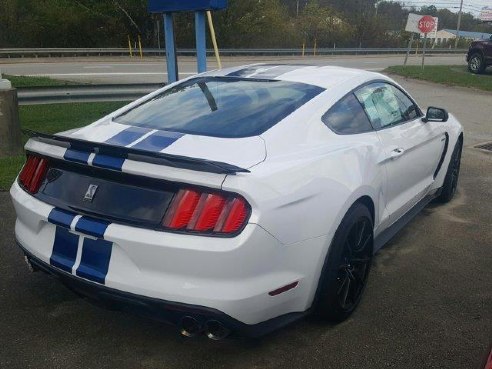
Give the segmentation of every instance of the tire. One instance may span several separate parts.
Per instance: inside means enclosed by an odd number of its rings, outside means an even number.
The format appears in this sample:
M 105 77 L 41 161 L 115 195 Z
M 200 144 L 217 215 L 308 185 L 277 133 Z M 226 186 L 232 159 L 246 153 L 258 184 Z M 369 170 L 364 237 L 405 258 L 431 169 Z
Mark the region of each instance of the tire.
M 483 56 L 479 53 L 475 53 L 470 56 L 468 63 L 468 68 L 470 72 L 476 74 L 480 74 L 484 72 L 486 68 L 485 62 Z
M 360 203 L 356 203 L 349 210 L 343 219 L 334 236 L 320 279 L 315 312 L 318 317 L 333 322 L 340 322 L 346 319 L 354 312 L 360 301 L 365 288 L 371 266 L 373 249 L 373 223 L 371 214 L 367 207 Z
M 458 182 L 461 164 L 462 144 L 462 139 L 460 138 L 456 144 L 451 157 L 446 174 L 443 185 L 441 189 L 441 194 L 436 198 L 437 202 L 444 203 L 451 201 L 455 194 L 457 189 Z

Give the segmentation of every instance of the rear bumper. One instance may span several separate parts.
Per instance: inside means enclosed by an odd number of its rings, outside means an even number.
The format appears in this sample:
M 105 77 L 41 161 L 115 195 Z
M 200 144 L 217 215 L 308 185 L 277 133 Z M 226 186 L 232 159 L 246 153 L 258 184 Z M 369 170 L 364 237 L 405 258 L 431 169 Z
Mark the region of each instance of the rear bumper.
M 53 267 L 37 258 L 25 249 L 18 241 L 18 246 L 22 249 L 27 259 L 34 269 L 42 271 L 58 279 L 70 289 L 92 301 L 100 303 L 108 307 L 128 312 L 173 325 L 179 326 L 183 318 L 191 316 L 197 320 L 203 326 L 207 320 L 217 320 L 232 331 L 246 337 L 257 337 L 262 336 L 293 322 L 305 316 L 307 312 L 286 314 L 260 323 L 251 325 L 245 324 L 218 310 L 202 306 L 162 300 L 129 293 L 89 282 Z
M 193 311 L 199 307 L 200 321 L 211 315 L 226 321 L 230 327 L 247 335 L 263 334 L 300 316 L 312 306 L 328 236 L 309 239 L 292 245 L 284 245 L 258 225 L 249 223 L 241 234 L 232 238 L 216 238 L 167 233 L 111 223 L 100 238 L 79 228 L 76 218 L 62 230 L 65 237 L 76 239 L 72 256 L 75 261 L 66 269 L 58 267 L 61 259 L 62 267 L 65 255 L 55 255 L 56 238 L 61 227 L 48 218 L 54 207 L 29 195 L 15 182 L 10 191 L 17 216 L 15 231 L 16 238 L 28 257 L 42 269 L 62 277 L 67 284 L 77 285 L 84 295 L 93 295 L 97 299 L 110 296 L 115 299 L 145 308 L 143 315 L 166 316 L 165 320 L 175 324 L 184 315 L 183 308 Z M 99 246 L 110 250 L 104 275 L 100 276 Z M 268 295 L 272 291 L 295 281 L 299 282 L 296 288 L 275 296 Z M 93 254 L 84 262 L 84 252 L 87 240 Z M 177 305 L 181 309 L 179 315 L 168 311 L 176 311 Z M 58 242 L 58 249 L 63 248 L 63 242 Z

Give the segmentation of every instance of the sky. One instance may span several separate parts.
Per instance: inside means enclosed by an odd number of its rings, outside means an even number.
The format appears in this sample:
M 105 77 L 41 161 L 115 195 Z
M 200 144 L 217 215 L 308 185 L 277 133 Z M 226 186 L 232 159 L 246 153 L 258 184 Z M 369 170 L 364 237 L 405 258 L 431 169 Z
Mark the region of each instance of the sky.
M 458 12 L 460 5 L 460 0 L 403 0 L 404 4 L 410 6 L 417 6 L 415 7 L 434 5 L 438 8 L 447 8 L 454 12 Z M 486 6 L 492 7 L 492 0 L 463 0 L 463 11 L 472 13 L 477 16 L 482 8 Z

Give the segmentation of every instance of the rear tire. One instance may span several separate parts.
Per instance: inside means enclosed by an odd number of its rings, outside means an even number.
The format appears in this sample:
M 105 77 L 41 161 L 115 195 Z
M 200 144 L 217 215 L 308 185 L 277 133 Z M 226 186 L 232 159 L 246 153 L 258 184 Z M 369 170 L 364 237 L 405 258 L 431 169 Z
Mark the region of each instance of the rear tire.
M 461 163 L 462 145 L 462 139 L 460 138 L 457 143 L 453 151 L 443 185 L 441 189 L 441 193 L 436 200 L 441 203 L 446 203 L 452 200 L 456 192 L 458 183 Z
M 336 232 L 327 257 L 320 281 L 316 311 L 317 315 L 324 319 L 334 322 L 340 322 L 346 319 L 354 312 L 360 301 L 364 291 L 372 261 L 373 245 L 373 223 L 371 214 L 367 207 L 360 203 L 356 203 L 347 212 Z
M 484 72 L 486 68 L 485 62 L 483 56 L 479 53 L 475 53 L 470 56 L 470 58 L 468 64 L 468 68 L 470 72 L 476 74 L 480 74 Z

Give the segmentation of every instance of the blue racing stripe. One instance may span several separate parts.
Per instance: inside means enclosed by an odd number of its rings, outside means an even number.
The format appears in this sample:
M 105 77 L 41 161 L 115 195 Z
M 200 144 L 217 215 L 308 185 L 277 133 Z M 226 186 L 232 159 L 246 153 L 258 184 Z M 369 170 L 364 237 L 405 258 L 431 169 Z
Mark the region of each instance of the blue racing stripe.
M 122 158 L 114 157 L 102 154 L 96 154 L 92 162 L 93 167 L 94 166 L 99 167 L 116 170 L 121 171 L 125 158 Z
M 66 228 L 70 228 L 70 226 L 72 222 L 76 215 L 67 211 L 61 209 L 55 208 L 53 208 L 50 213 L 48 217 L 48 221 L 53 224 L 65 227 Z
M 106 141 L 105 143 L 113 145 L 126 146 L 140 138 L 151 131 L 150 129 L 139 127 L 130 127 L 120 132 Z
M 98 239 L 96 240 L 85 238 L 83 242 L 81 261 L 79 266 L 76 271 L 77 276 L 84 278 L 103 284 L 105 283 L 105 278 L 107 274 L 112 250 L 112 242 Z
M 250 76 L 252 75 L 256 78 L 274 79 L 282 75 L 296 70 L 302 68 L 307 67 L 310 65 L 298 64 L 284 64 L 286 65 L 278 64 L 261 64 L 247 67 L 227 74 L 227 76 L 244 77 Z
M 52 254 L 50 258 L 50 264 L 58 268 L 70 273 L 72 272 L 72 268 L 75 262 L 78 248 L 79 236 L 74 234 L 70 232 L 66 229 L 60 227 L 56 227 L 55 236 Z
M 104 234 L 107 228 L 110 223 L 106 221 L 96 219 L 83 216 L 77 222 L 75 226 L 75 230 L 95 237 L 102 238 L 104 237 Z
M 131 148 L 144 150 L 154 152 L 159 152 L 169 146 L 184 135 L 183 133 L 164 131 L 159 131 L 147 137 L 143 140 L 139 142 Z
M 84 164 L 87 164 L 90 154 L 91 153 L 72 149 L 67 149 L 64 155 L 64 159 L 67 160 Z

